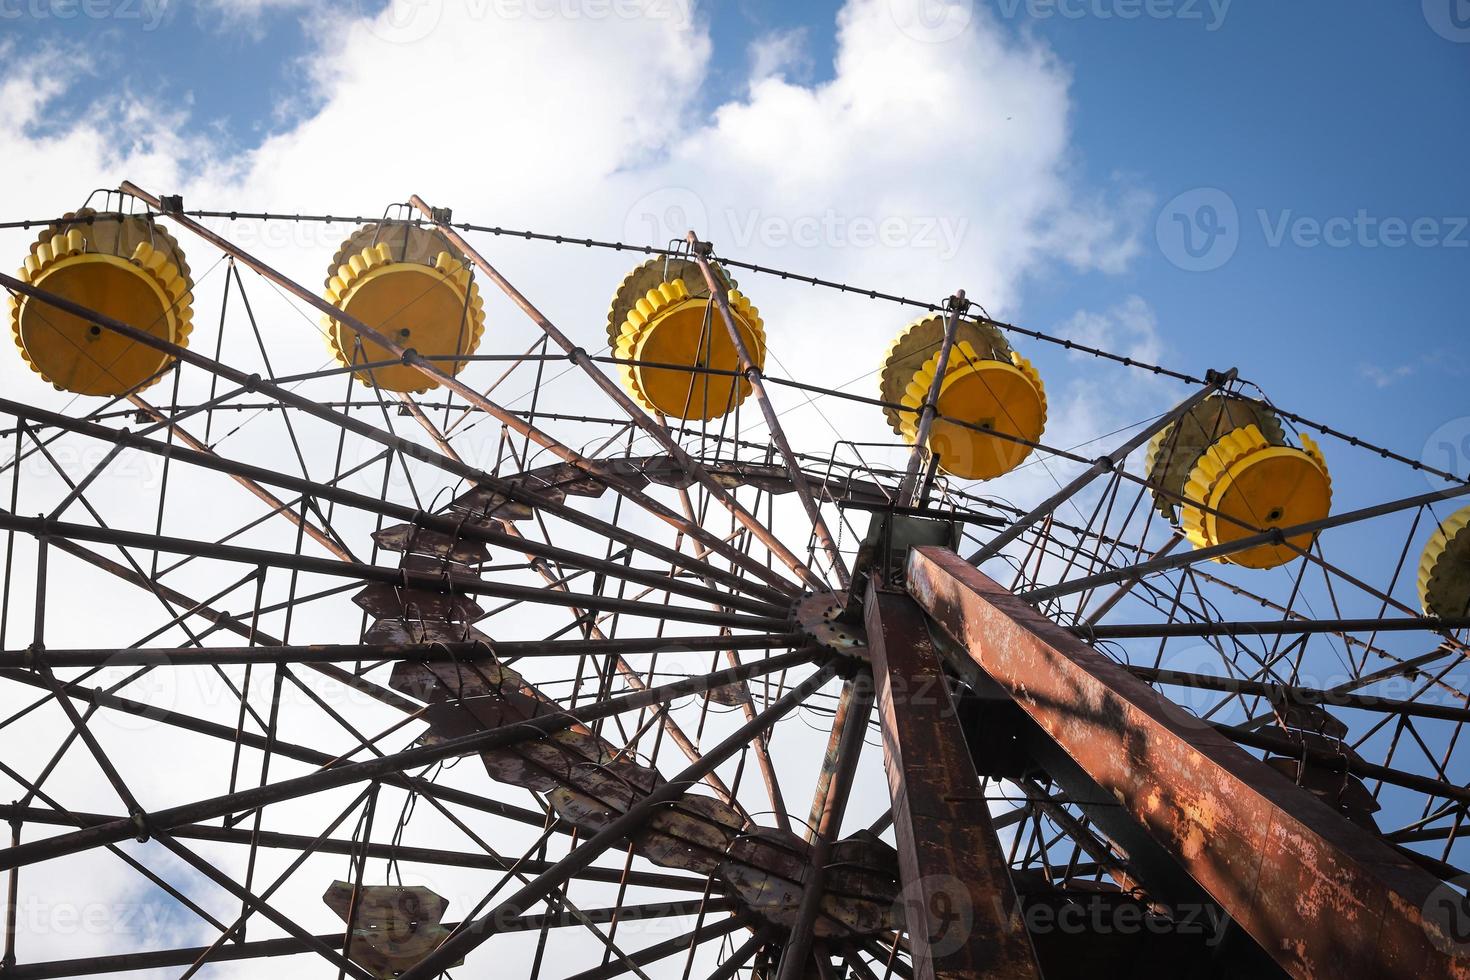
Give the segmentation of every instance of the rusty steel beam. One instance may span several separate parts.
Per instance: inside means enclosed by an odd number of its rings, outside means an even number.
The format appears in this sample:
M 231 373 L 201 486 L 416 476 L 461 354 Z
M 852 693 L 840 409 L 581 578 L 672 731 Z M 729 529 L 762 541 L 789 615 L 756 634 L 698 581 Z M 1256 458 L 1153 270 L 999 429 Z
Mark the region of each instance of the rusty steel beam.
M 691 256 L 698 265 L 739 359 L 741 369 L 761 409 L 771 439 L 778 450 L 790 474 L 793 486 L 812 524 L 814 532 L 826 552 L 833 571 L 843 589 L 848 587 L 850 579 L 848 569 L 835 540 L 806 481 L 802 479 L 802 471 L 768 396 L 761 367 L 754 361 L 731 311 L 725 281 L 715 274 L 708 257 L 709 245 L 700 241 L 692 229 L 687 235 Z
M 882 728 L 915 977 L 919 980 L 959 980 L 963 978 L 1041 978 L 1035 950 L 1023 919 L 1005 855 L 995 831 L 923 612 L 908 596 L 880 591 L 876 580 L 868 588 L 864 611 Z
M 1290 975 L 1297 978 L 1470 977 L 1470 954 L 1454 939 L 1434 900 L 1439 881 L 1164 698 L 1123 667 L 1108 660 L 948 550 L 922 546 L 910 554 L 908 588 L 921 607 L 1118 805 L 1121 812 L 1142 827 Z
M 913 446 L 899 490 L 898 502 L 901 506 L 912 507 L 917 505 L 921 467 L 934 420 L 938 413 L 938 401 L 945 379 L 960 315 L 969 307 L 964 290 L 960 288 L 947 301 L 948 311 L 933 380 L 921 408 Z M 937 461 L 937 457 L 930 453 L 931 461 Z
M 325 768 L 309 774 L 141 815 L 136 819 L 101 824 L 0 850 L 0 870 L 69 855 L 186 823 L 198 823 L 368 780 L 392 778 L 413 768 L 456 757 L 508 747 L 535 738 L 546 738 L 568 727 L 651 706 L 755 677 L 811 663 L 814 651 L 801 651 L 707 674 L 603 700 L 560 713 L 546 715 L 357 762 Z M 825 679 L 833 668 L 829 660 L 814 676 Z M 712 768 L 722 760 L 713 758 L 708 764 Z
M 705 543 L 722 556 L 779 589 L 787 584 L 777 573 L 728 546 L 697 524 L 692 524 L 614 472 L 580 454 L 537 427 L 509 411 L 410 348 L 406 348 L 364 322 L 339 309 L 323 298 L 183 213 L 166 210 L 159 199 L 131 181 L 124 181 L 119 190 L 143 201 L 304 302 L 398 357 L 404 366 L 412 367 L 522 436 L 526 437 L 659 519 Z M 777 542 L 772 552 L 800 576 L 810 571 Z
M 460 249 L 475 267 L 492 282 L 585 372 L 596 386 L 624 410 L 634 424 L 652 437 L 743 526 L 753 534 L 786 564 L 815 587 L 821 584 L 804 564 L 773 532 L 736 500 L 734 494 L 715 480 L 708 470 L 675 440 L 664 425 L 652 418 L 624 391 L 596 365 L 585 349 L 576 345 L 477 251 L 469 242 L 445 221 L 440 220 L 440 213 L 415 194 L 409 200 L 434 226 L 443 236 Z M 793 481 L 800 483 L 800 473 L 793 473 Z
M 1237 378 L 1237 369 L 1231 368 L 1222 373 L 1208 370 L 1206 384 L 1168 412 L 1156 418 L 1115 449 L 1098 459 L 1085 471 L 1040 504 L 1028 512 L 970 556 L 970 562 L 978 566 L 996 555 L 1038 521 L 1050 515 L 1063 503 L 1079 492 L 1101 474 L 1117 470 L 1131 453 L 1217 391 Z

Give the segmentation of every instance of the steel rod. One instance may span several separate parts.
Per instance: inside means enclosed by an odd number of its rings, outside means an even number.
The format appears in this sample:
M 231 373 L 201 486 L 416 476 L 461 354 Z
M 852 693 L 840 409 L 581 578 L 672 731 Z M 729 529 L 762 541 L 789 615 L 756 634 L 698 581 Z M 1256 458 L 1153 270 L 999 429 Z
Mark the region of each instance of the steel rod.
M 546 737 L 570 726 L 612 716 L 810 662 L 814 653 L 801 651 L 612 698 L 558 714 L 548 714 L 504 726 L 337 767 L 263 786 L 155 811 L 130 821 L 118 821 L 0 850 L 0 869 L 25 865 L 128 839 L 151 829 L 166 831 L 177 824 L 201 822 L 373 778 L 379 778 L 466 754 L 505 748 L 533 738 Z M 831 665 L 818 670 L 818 676 L 828 676 Z
M 713 271 L 707 255 L 708 244 L 701 242 L 692 229 L 687 236 L 691 249 L 691 256 L 697 263 L 738 356 L 741 368 L 763 413 L 769 434 L 789 471 L 796 491 L 842 588 L 849 585 L 849 575 L 845 561 L 808 486 L 801 478 L 799 465 L 765 388 L 762 370 L 752 357 L 730 307 L 726 285 Z M 818 588 L 822 588 L 822 583 L 813 583 Z
M 997 554 L 1039 520 L 1049 515 L 1065 502 L 1103 473 L 1114 471 L 1126 461 L 1127 456 L 1221 388 L 1237 378 L 1237 370 L 1232 368 L 1222 373 L 1208 371 L 1206 384 L 1168 412 L 1146 425 L 1121 445 L 1092 463 L 1089 468 L 1002 531 L 970 556 L 969 563 L 979 566 Z
M 656 810 L 684 795 L 687 789 L 828 682 L 835 674 L 835 665 L 829 661 L 811 676 L 730 735 L 667 783 L 657 788 L 575 848 L 552 869 L 544 872 L 484 916 L 461 927 L 433 952 L 401 975 L 400 980 L 428 980 L 462 959 L 497 931 L 499 923 L 509 917 L 520 914 L 612 846 L 643 826 Z

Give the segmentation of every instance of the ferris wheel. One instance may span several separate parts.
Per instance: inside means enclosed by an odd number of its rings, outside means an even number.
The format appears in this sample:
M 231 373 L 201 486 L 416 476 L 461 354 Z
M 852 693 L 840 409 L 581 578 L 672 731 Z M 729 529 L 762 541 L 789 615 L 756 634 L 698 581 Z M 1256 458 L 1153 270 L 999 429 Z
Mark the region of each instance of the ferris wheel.
M 760 266 L 689 237 L 654 247 L 476 225 L 415 197 L 374 217 L 203 211 L 128 183 L 69 214 L 6 223 L 35 237 L 5 286 L 12 339 L 31 375 L 0 394 L 0 529 L 6 534 L 0 636 L 7 923 L 0 977 L 239 976 L 648 978 L 1470 976 L 1470 908 L 1464 900 L 1470 772 L 1459 736 L 1470 715 L 1470 514 L 1467 478 L 1307 419 L 1229 370 L 1184 372 L 996 320 L 962 291 L 934 303 Z M 760 295 L 790 283 L 892 310 L 892 343 L 872 352 L 864 389 L 833 382 L 823 364 L 780 365 L 784 325 Z M 1045 354 L 1081 354 L 1118 379 L 1166 378 L 1181 398 L 1083 447 L 1050 443 Z M 631 265 L 589 328 L 559 328 L 486 257 L 513 245 Z M 108 903 L 121 887 L 155 927 L 102 929 L 60 953 L 29 928 L 38 909 Z M 309 283 L 274 268 L 240 242 L 281 222 L 344 236 Z M 790 424 L 791 404 L 840 404 L 856 425 L 825 436 Z M 1408 496 L 1377 492 L 1414 469 L 1430 482 Z M 273 347 L 284 332 L 325 342 Z M 1385 475 L 1334 484 L 1333 471 Z

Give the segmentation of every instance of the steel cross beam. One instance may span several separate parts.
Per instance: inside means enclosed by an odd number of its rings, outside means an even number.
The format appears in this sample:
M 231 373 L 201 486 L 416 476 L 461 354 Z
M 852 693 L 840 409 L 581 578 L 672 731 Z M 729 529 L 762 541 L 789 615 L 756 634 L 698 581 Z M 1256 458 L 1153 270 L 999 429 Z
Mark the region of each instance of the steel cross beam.
M 1139 638 L 1212 637 L 1220 636 L 1239 637 L 1364 632 L 1436 631 L 1447 632 L 1470 628 L 1470 616 L 1450 617 L 1425 616 L 1404 618 L 1372 618 L 1280 620 L 1224 622 L 1187 622 L 1098 625 L 1079 625 L 1072 631 L 1088 641 Z
M 848 588 L 850 577 L 845 562 L 820 510 L 820 505 L 811 494 L 807 482 L 802 479 L 800 467 L 766 391 L 761 368 L 754 361 L 730 309 L 726 285 L 713 271 L 707 255 L 708 244 L 700 242 L 692 229 L 687 235 L 691 255 L 698 265 L 739 358 L 741 371 L 749 383 L 763 414 L 770 436 L 790 473 L 793 484 L 842 588 Z
M 1464 496 L 1470 493 L 1470 483 L 1391 501 L 1284 528 L 1277 528 L 1208 547 L 1203 547 L 1184 553 L 1155 558 L 1135 564 L 1020 593 L 1019 597 L 1029 603 L 1036 603 L 1106 585 L 1137 579 L 1150 574 L 1191 566 L 1267 544 L 1281 544 L 1292 538 L 1348 525 Z
M 627 413 L 630 419 L 662 446 L 724 507 L 745 527 L 811 585 L 821 588 L 820 582 L 771 530 L 739 503 L 728 489 L 717 482 L 700 462 L 688 454 L 667 429 L 650 416 L 625 392 L 595 364 L 584 349 L 576 345 L 502 275 L 466 240 L 445 221 L 440 221 L 436 211 L 415 193 L 409 202 L 434 223 L 436 229 L 465 254 L 476 268 L 503 291 L 548 337 L 565 351 L 571 360 L 589 376 L 596 385 Z M 803 492 L 799 472 L 791 474 L 799 492 Z
M 573 849 L 553 866 L 480 918 L 464 924 L 432 952 L 401 975 L 401 980 L 429 980 L 459 961 L 498 931 L 499 924 L 512 915 L 520 915 L 592 862 L 608 848 L 641 828 L 657 811 L 682 797 L 692 784 L 710 772 L 826 684 L 836 673 L 836 665 L 830 660 L 818 670 L 669 781 L 649 793 Z
M 281 405 L 291 407 L 415 459 L 419 459 L 514 501 L 554 514 L 586 530 L 617 540 L 638 550 L 685 568 L 693 563 L 688 556 L 627 529 L 602 520 L 508 478 L 500 478 L 387 431 L 358 420 L 272 382 L 234 368 L 0 272 L 0 286 L 79 317 L 215 375 L 272 398 Z M 719 578 L 732 589 L 767 596 L 771 601 L 784 602 L 800 590 L 777 575 L 770 585 L 744 579 L 705 563 L 699 563 L 703 573 Z M 723 555 L 734 554 L 736 564 L 748 569 L 752 563 L 745 554 L 716 540 L 721 547 L 712 549 Z M 196 454 L 190 460 L 201 466 L 222 469 L 224 463 L 220 458 Z M 753 562 L 761 578 L 775 574 L 762 563 Z M 285 486 L 286 474 L 273 474 L 270 482 Z M 243 464 L 232 463 L 229 472 L 250 472 Z M 112 431 L 114 436 L 98 435 L 117 441 L 122 435 L 102 426 L 102 433 Z M 40 410 L 21 405 L 27 416 Z M 170 455 L 191 452 L 175 446 Z M 683 525 L 691 522 L 669 511 Z M 651 503 L 664 510 L 668 509 L 650 498 Z M 142 443 L 132 447 L 150 451 Z
M 1122 464 L 1131 453 L 1215 392 L 1237 378 L 1237 369 L 1232 368 L 1222 373 L 1207 372 L 1207 384 L 1168 412 L 1156 419 L 1114 450 L 1093 462 L 1089 468 L 1023 516 L 971 555 L 969 561 L 978 566 L 993 557 L 1035 523 L 1047 516 L 1104 472 L 1110 472 Z
M 923 612 L 909 597 L 880 590 L 876 579 L 868 586 L 864 611 L 880 715 L 915 977 L 919 980 L 960 980 L 964 978 L 1042 978 L 1036 953 L 1019 908 L 1018 898 L 957 716 Z M 971 921 L 945 912 L 969 912 Z
M 138 836 L 152 828 L 166 831 L 179 824 L 197 823 L 371 779 L 391 777 L 411 769 L 458 756 L 509 747 L 532 739 L 548 737 L 563 729 L 724 686 L 812 662 L 812 651 L 799 651 L 599 701 L 565 712 L 545 715 L 360 762 L 344 764 L 294 778 L 142 815 L 138 819 L 103 824 L 0 850 L 0 870 L 59 857 Z M 830 661 L 818 671 L 823 676 L 832 669 Z
M 912 450 L 906 466 L 898 497 L 899 504 L 905 506 L 917 506 L 921 466 L 934 420 L 938 413 L 938 401 L 947 373 L 947 369 L 956 335 L 959 317 L 968 307 L 964 290 L 960 289 L 946 301 L 949 308 L 936 364 L 934 378 L 921 409 Z
M 646 511 L 703 543 L 724 557 L 780 589 L 785 583 L 777 574 L 730 547 L 697 524 L 693 524 L 642 491 L 485 396 L 409 348 L 405 348 L 376 329 L 349 314 L 186 215 L 164 210 L 161 200 L 127 180 L 120 189 L 166 214 L 173 220 L 315 308 L 319 312 L 342 323 L 400 359 L 403 364 L 413 368 L 491 416 L 612 489 Z M 773 546 L 773 553 L 799 575 L 810 576 L 810 570 L 779 546 Z
M 1470 953 L 1450 935 L 1449 922 L 1436 918 L 1436 879 L 1182 710 L 945 548 L 920 547 L 910 553 L 908 588 L 921 607 L 1120 807 L 1169 853 L 1288 974 L 1295 977 L 1375 978 L 1389 976 L 1470 977 Z

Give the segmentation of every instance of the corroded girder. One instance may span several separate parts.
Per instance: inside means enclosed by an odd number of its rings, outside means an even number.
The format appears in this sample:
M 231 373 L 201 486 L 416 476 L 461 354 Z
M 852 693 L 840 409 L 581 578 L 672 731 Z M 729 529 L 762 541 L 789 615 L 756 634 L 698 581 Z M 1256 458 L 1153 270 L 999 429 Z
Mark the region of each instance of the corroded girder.
M 1301 978 L 1470 977 L 1470 948 L 1452 933 L 1453 922 L 1443 916 L 1443 886 L 1433 877 L 1151 689 L 1122 666 L 1103 657 L 947 549 L 921 547 L 910 553 L 908 590 L 929 615 L 1100 786 L 1208 892 L 1290 975 Z
M 997 835 L 922 611 L 909 597 L 869 587 L 864 609 L 880 715 L 914 969 L 916 980 L 956 980 L 985 977 L 1040 980 L 1041 972 Z

